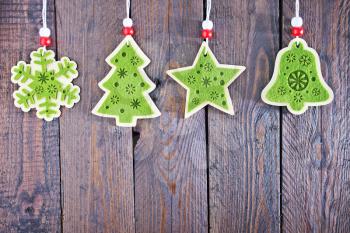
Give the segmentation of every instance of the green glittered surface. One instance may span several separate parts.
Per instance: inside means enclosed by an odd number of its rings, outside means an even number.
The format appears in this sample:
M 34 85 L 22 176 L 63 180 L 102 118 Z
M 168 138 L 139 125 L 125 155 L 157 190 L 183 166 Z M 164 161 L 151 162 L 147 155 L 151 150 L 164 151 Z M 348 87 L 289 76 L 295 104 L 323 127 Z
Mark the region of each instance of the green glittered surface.
M 234 114 L 232 102 L 229 94 L 228 87 L 245 69 L 245 67 L 219 64 L 206 42 L 203 42 L 193 65 L 189 67 L 180 68 L 167 71 L 168 75 L 171 77 L 187 90 L 186 106 L 185 113 L 185 118 L 189 117 L 207 105 L 210 105 L 222 111 L 232 115 Z
M 145 67 L 150 63 L 150 61 L 141 50 L 131 36 L 127 36 L 106 60 L 107 63 L 113 68 L 109 73 L 99 84 L 100 88 L 105 91 L 105 93 L 92 112 L 98 116 L 115 118 L 117 126 L 131 127 L 136 125 L 137 119 L 146 118 L 151 118 L 159 116 L 160 112 L 151 99 L 149 95 L 150 92 L 155 89 L 155 85 L 149 79 L 143 69 Z
M 78 76 L 77 67 L 76 63 L 72 61 L 68 58 L 64 57 L 59 61 L 55 61 L 55 55 L 53 51 L 40 48 L 38 50 L 31 53 L 31 63 L 27 64 L 23 61 L 18 62 L 18 64 L 12 68 L 11 72 L 12 74 L 11 81 L 19 85 L 20 87 L 13 95 L 15 102 L 15 106 L 27 112 L 34 107 L 37 111 L 37 117 L 49 121 L 61 115 L 60 106 L 64 106 L 70 108 L 80 100 L 80 88 L 71 84 L 72 80 Z
M 269 104 L 279 106 L 286 106 L 291 113 L 296 114 L 301 114 L 305 112 L 309 106 L 318 106 L 328 104 L 333 100 L 333 92 L 324 81 L 321 73 L 319 57 L 315 50 L 309 48 L 303 39 L 293 39 L 289 45 L 289 47 L 282 50 L 278 54 L 275 66 L 275 71 L 272 80 L 264 90 L 262 94 L 262 99 Z

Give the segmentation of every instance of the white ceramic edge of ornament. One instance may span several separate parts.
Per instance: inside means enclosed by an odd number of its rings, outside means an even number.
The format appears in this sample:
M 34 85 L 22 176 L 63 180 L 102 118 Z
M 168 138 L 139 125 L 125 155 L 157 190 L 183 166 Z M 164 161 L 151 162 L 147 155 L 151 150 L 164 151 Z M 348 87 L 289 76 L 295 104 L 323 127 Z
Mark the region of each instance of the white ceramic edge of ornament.
M 67 105 L 66 102 L 60 100 L 61 92 L 57 97 L 55 102 L 60 106 L 64 106 L 71 109 L 74 105 L 80 101 L 80 87 L 71 83 L 71 82 L 80 75 L 77 69 L 77 63 L 71 60 L 67 57 L 63 57 L 58 61 L 55 60 L 55 52 L 51 50 L 48 50 L 44 47 L 39 47 L 36 51 L 32 51 L 30 55 L 31 62 L 30 63 L 31 68 L 31 72 L 40 71 L 41 69 L 40 65 L 34 63 L 34 58 L 35 58 L 34 54 L 40 50 L 51 52 L 51 55 L 47 58 L 52 60 L 53 58 L 54 62 L 48 65 L 48 69 L 52 69 L 58 72 L 58 62 L 64 62 L 65 59 L 68 59 L 73 64 L 73 68 L 77 71 L 76 74 L 72 74 L 69 79 L 64 77 L 65 78 L 59 77 L 64 89 L 69 85 L 78 89 L 78 94 L 77 92 L 78 97 L 71 105 Z M 28 86 L 32 81 L 28 79 L 25 83 L 21 84 L 20 80 L 17 81 L 13 79 L 15 74 L 14 69 L 22 63 L 25 67 L 29 65 L 24 61 L 19 61 L 16 65 L 11 68 L 11 82 L 20 86 L 20 88 L 13 93 L 13 97 L 16 101 L 14 103 L 16 107 L 21 109 L 24 112 L 29 112 L 33 108 L 37 109 L 36 115 L 39 119 L 43 119 L 46 121 L 51 121 L 55 118 L 58 118 L 61 114 L 60 108 L 59 106 L 58 113 L 50 117 L 43 117 L 39 115 L 39 105 L 45 102 L 46 98 L 39 100 L 35 97 L 35 104 L 29 104 L 29 108 L 23 108 L 25 107 L 16 103 L 19 98 L 15 95 L 23 88 L 30 90 L 32 89 Z
M 245 71 L 246 67 L 242 66 L 222 64 L 219 63 L 206 42 L 204 41 L 201 46 L 197 54 L 194 62 L 191 66 L 178 68 L 176 69 L 168 70 L 166 73 L 184 88 L 185 88 L 187 93 L 186 97 L 185 118 L 188 118 L 203 108 L 208 105 L 210 105 L 228 114 L 233 115 L 234 115 L 234 110 L 232 101 L 228 88 L 241 74 Z M 228 110 L 221 107 L 209 101 L 207 101 L 201 104 L 195 108 L 190 112 L 188 110 L 189 101 L 190 93 L 190 89 L 179 80 L 176 77 L 173 73 L 189 70 L 193 69 L 197 63 L 204 49 L 206 49 L 208 54 L 214 61 L 217 67 L 222 68 L 234 69 L 238 69 L 240 71 L 235 75 L 234 75 L 230 82 L 229 82 L 224 86 L 225 96 L 228 101 Z
M 156 87 L 156 86 L 148 77 L 144 70 L 147 65 L 150 64 L 150 60 L 143 52 L 134 40 L 132 36 L 126 36 L 123 40 L 117 47 L 105 60 L 112 68 L 105 78 L 102 79 L 98 84 L 98 85 L 105 93 L 98 103 L 96 105 L 92 111 L 93 114 L 98 116 L 110 118 L 116 118 L 116 126 L 127 127 L 135 127 L 138 119 L 146 119 L 160 117 L 161 113 L 149 95 Z M 133 116 L 132 123 L 119 123 L 119 116 L 114 116 L 106 114 L 99 113 L 98 110 L 102 105 L 109 95 L 110 91 L 103 87 L 103 83 L 107 81 L 116 72 L 117 68 L 116 66 L 110 63 L 111 58 L 115 56 L 122 48 L 126 43 L 131 43 L 135 50 L 138 55 L 144 60 L 144 64 L 137 69 L 146 82 L 146 83 L 150 85 L 150 88 L 142 93 L 147 101 L 150 105 L 154 113 L 152 115 L 144 116 Z
M 288 46 L 288 47 L 285 48 L 279 51 L 279 52 L 276 59 L 274 71 L 272 79 L 262 92 L 261 97 L 264 102 L 270 105 L 277 106 L 287 106 L 287 108 L 291 113 L 296 115 L 300 115 L 304 113 L 308 110 L 309 107 L 326 105 L 332 102 L 334 98 L 334 94 L 332 90 L 324 80 L 321 71 L 320 59 L 318 53 L 312 48 L 308 47 L 306 41 L 301 38 L 296 38 L 292 40 L 291 40 Z M 289 103 L 279 103 L 273 102 L 268 100 L 266 96 L 269 89 L 274 85 L 277 80 L 279 71 L 279 65 L 282 57 L 284 53 L 291 49 L 293 45 L 296 41 L 303 44 L 305 50 L 306 50 L 312 53 L 315 57 L 318 75 L 321 83 L 328 92 L 329 93 L 329 97 L 326 101 L 315 103 L 305 102 L 304 107 L 299 111 L 294 111 L 291 107 Z

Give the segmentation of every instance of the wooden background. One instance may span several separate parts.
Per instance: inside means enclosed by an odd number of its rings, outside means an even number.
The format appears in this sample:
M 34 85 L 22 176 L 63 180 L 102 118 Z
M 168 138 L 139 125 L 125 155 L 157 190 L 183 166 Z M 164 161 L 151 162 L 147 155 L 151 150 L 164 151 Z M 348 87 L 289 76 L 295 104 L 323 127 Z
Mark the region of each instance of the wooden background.
M 211 18 L 214 22 L 216 34 L 211 46 L 220 63 L 247 65 L 247 70 L 230 88 L 237 115 L 231 117 L 209 107 L 184 121 L 185 90 L 164 74 L 169 69 L 192 64 L 201 42 L 199 37 L 205 2 L 201 0 L 132 0 L 132 15 L 137 33 L 135 39 L 153 62 L 145 70 L 158 87 L 151 95 L 163 113 L 160 118 L 140 121 L 135 129 L 115 127 L 114 120 L 94 116 L 89 112 L 103 95 L 97 84 L 111 69 L 104 60 L 122 40 L 120 33 L 125 12 L 125 0 L 48 0 L 48 23 L 54 34 L 54 49 L 59 57 L 68 56 L 79 63 L 80 77 L 74 82 L 82 88 L 81 101 L 72 110 L 63 109 L 61 118 L 49 123 L 36 118 L 34 111 L 24 114 L 13 105 L 12 92 L 19 87 L 10 82 L 10 68 L 22 59 L 28 61 L 30 52 L 38 47 L 38 30 L 41 26 L 41 0 L 0 0 L 0 233 L 83 232 L 143 233 L 164 232 L 213 232 L 217 233 L 276 232 L 350 233 L 350 78 L 350 0 L 301 0 L 301 11 L 305 21 L 306 39 L 310 46 L 319 51 L 325 79 L 335 92 L 335 101 L 326 107 L 313 108 L 301 116 L 293 116 L 284 109 L 263 104 L 259 95 L 272 75 L 276 53 L 290 41 L 289 27 L 294 8 L 294 0 L 214 0 Z

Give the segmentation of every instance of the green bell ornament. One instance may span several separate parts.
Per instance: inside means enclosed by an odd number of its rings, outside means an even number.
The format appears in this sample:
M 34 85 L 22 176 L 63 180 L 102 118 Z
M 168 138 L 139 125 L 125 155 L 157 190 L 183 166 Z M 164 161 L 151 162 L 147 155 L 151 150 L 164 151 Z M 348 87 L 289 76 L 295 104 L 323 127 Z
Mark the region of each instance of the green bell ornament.
M 288 47 L 283 49 L 278 53 L 274 73 L 272 79 L 262 93 L 262 99 L 265 103 L 276 106 L 286 106 L 291 113 L 298 115 L 302 114 L 307 110 L 309 106 L 321 106 L 331 103 L 334 97 L 333 92 L 324 80 L 322 76 L 319 57 L 316 51 L 308 46 L 304 39 L 299 38 L 304 32 L 302 25 L 302 20 L 298 13 L 299 5 L 297 0 L 297 16 L 292 19 L 292 34 L 295 38 L 290 42 Z

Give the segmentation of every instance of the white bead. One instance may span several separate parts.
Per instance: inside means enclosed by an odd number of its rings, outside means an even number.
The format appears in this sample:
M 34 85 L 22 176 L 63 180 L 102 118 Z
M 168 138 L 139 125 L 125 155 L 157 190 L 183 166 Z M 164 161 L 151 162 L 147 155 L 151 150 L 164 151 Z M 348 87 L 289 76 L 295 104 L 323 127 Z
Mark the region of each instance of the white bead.
M 210 20 L 206 20 L 202 22 L 202 28 L 205 30 L 212 30 L 213 28 L 213 22 Z
M 39 33 L 40 37 L 50 37 L 51 33 L 50 29 L 48 28 L 43 28 L 45 27 L 41 28 L 40 27 Z
M 131 18 L 125 18 L 123 21 L 123 26 L 126 27 L 132 27 L 133 26 L 133 22 Z
M 292 28 L 293 27 L 301 27 L 303 24 L 303 19 L 300 17 L 293 17 L 291 21 Z

